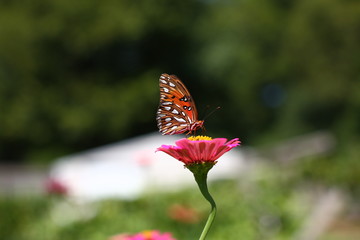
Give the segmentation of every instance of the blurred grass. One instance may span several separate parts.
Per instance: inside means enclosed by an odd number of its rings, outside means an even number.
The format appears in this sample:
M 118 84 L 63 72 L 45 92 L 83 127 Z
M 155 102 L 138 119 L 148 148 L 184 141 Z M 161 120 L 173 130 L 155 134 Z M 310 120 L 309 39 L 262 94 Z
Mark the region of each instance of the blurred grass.
M 307 158 L 292 166 L 283 166 L 272 162 L 264 163 L 241 176 L 240 181 L 219 181 L 211 184 L 210 190 L 218 204 L 218 214 L 208 239 L 240 239 L 272 239 L 281 240 L 290 239 L 301 228 L 302 222 L 311 209 L 311 202 L 307 192 L 302 190 L 307 187 L 310 191 L 322 186 L 326 189 L 332 187 L 343 190 L 351 200 L 346 202 L 358 207 L 359 190 L 358 185 L 358 149 L 353 147 L 352 151 L 338 152 L 332 156 L 312 157 Z M 177 239 L 194 239 L 199 236 L 208 213 L 209 207 L 196 188 L 170 194 L 151 192 L 138 200 L 132 201 L 109 200 L 92 205 L 82 207 L 62 198 L 48 196 L 40 197 L 25 197 L 21 198 L 0 196 L 0 239 L 15 240 L 70 239 L 87 239 L 92 240 L 105 239 L 117 233 L 127 232 L 132 233 L 148 229 L 155 229 L 172 232 Z M 360 239 L 360 222 L 349 221 L 341 215 L 336 223 L 318 240 L 345 240 Z M 179 204 L 187 206 L 199 211 L 201 221 L 195 224 L 190 224 L 178 222 L 170 218 L 168 214 L 169 208 L 174 204 Z M 78 216 L 86 216 L 78 221 L 71 221 Z M 98 213 L 91 217 L 94 212 Z
M 360 239 L 360 224 L 356 220 L 358 204 L 358 157 L 359 151 L 355 144 L 345 152 L 339 151 L 327 156 L 307 157 L 294 164 L 284 165 L 271 161 L 253 162 L 257 166 L 239 174 L 238 179 L 217 181 L 210 184 L 210 190 L 218 206 L 218 213 L 208 239 L 284 240 L 293 238 L 300 230 L 306 217 L 311 213 L 314 204 L 322 191 L 329 189 L 339 189 L 347 200 L 345 204 L 346 208 L 344 213 L 320 239 L 325 240 L 335 240 Z M 133 233 L 149 229 L 157 229 L 163 232 L 170 232 L 179 240 L 189 240 L 196 239 L 200 234 L 207 217 L 210 207 L 193 183 L 195 187 L 174 193 L 167 193 L 151 192 L 150 188 L 143 197 L 132 201 L 110 200 L 84 205 L 80 205 L 60 197 L 51 196 L 33 197 L 11 197 L 0 196 L 0 239 L 13 240 L 68 240 L 77 239 L 95 240 L 106 239 L 118 233 Z M 193 223 L 180 222 L 170 217 L 169 210 L 176 204 L 196 210 L 201 221 Z M 349 216 L 355 216 L 355 221 L 346 221 Z
M 157 229 L 172 232 L 177 239 L 195 239 L 200 234 L 209 210 L 209 206 L 196 189 L 189 189 L 177 193 L 167 194 L 159 194 L 153 193 L 134 201 L 124 201 L 114 200 L 100 202 L 91 206 L 89 210 L 98 212 L 94 217 L 74 222 L 71 221 L 72 215 L 78 211 L 84 213 L 84 209 L 74 205 L 74 210 L 62 210 L 56 215 L 53 211 L 64 203 L 60 198 L 19 198 L 15 199 L 0 197 L 0 204 L 1 219 L 0 224 L 0 239 L 14 240 L 77 239 L 84 239 L 91 240 L 106 239 L 114 234 L 126 232 L 133 233 L 148 229 Z M 254 188 L 245 190 L 246 194 L 241 193 L 246 187 L 240 185 L 233 181 L 221 181 L 215 183 L 209 188 L 218 204 L 218 214 L 208 239 L 238 239 L 239 235 L 243 239 L 288 239 L 301 222 L 301 216 L 292 206 L 293 196 L 290 190 L 259 180 L 262 190 Z M 199 212 L 201 221 L 192 224 L 179 222 L 169 217 L 168 210 L 174 204 L 181 204 L 192 208 Z M 65 225 L 66 220 L 60 223 L 59 219 L 67 219 L 71 222 Z

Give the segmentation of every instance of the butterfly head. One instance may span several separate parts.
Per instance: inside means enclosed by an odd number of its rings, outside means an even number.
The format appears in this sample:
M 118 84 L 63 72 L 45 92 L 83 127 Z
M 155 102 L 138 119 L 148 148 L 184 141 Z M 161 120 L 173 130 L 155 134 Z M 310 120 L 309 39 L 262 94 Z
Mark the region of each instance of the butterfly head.
M 190 125 L 188 130 L 189 130 L 188 134 L 189 134 L 196 131 L 196 130 L 200 129 L 204 129 L 204 120 L 199 120 L 195 122 Z

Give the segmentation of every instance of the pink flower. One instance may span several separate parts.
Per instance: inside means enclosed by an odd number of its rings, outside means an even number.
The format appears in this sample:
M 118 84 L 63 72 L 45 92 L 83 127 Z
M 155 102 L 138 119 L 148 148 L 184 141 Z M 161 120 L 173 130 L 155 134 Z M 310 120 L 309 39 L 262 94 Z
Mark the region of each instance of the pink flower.
M 163 145 L 156 150 L 158 151 L 162 151 L 177 159 L 182 162 L 186 165 L 197 163 L 211 162 L 215 163 L 215 161 L 225 153 L 229 151 L 233 148 L 240 145 L 240 142 L 238 138 L 233 139 L 227 142 L 227 138 L 217 138 L 213 139 L 209 137 L 203 136 L 196 136 L 194 137 L 184 138 L 177 141 L 175 146 L 171 145 Z
M 62 196 L 62 195 L 66 195 L 68 193 L 68 189 L 67 188 L 63 183 L 58 180 L 50 178 L 50 179 L 47 180 L 45 184 L 46 192 L 50 194 Z
M 160 233 L 159 231 L 155 230 L 147 230 L 149 231 L 144 231 L 140 233 L 133 235 L 122 234 L 111 237 L 110 240 L 176 240 L 176 239 L 172 237 L 171 233 Z

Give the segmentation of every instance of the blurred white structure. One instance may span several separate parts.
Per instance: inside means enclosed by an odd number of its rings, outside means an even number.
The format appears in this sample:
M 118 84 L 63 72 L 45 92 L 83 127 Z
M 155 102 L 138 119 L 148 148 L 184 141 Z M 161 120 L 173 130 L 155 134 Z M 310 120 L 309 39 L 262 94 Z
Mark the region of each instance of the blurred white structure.
M 309 215 L 305 220 L 303 225 L 295 235 L 293 239 L 296 240 L 316 240 L 320 238 L 330 227 L 339 217 L 344 209 L 346 204 L 346 199 L 344 193 L 337 189 L 334 188 L 320 191 L 319 195 L 312 205 L 312 211 Z
M 87 151 L 58 159 L 51 169 L 50 174 L 50 179 L 64 186 L 67 190 L 67 195 L 71 198 L 81 201 L 91 201 L 109 198 L 134 199 L 147 192 L 156 191 L 168 191 L 180 189 L 187 186 L 197 187 L 191 172 L 184 168 L 183 163 L 173 158 L 162 152 L 155 153 L 156 149 L 163 144 L 174 145 L 176 140 L 180 139 L 182 136 L 163 136 L 158 133 L 153 133 L 97 148 Z M 223 155 L 216 165 L 209 173 L 209 180 L 224 178 L 232 178 L 237 176 L 244 168 L 244 160 L 241 153 L 237 148 Z

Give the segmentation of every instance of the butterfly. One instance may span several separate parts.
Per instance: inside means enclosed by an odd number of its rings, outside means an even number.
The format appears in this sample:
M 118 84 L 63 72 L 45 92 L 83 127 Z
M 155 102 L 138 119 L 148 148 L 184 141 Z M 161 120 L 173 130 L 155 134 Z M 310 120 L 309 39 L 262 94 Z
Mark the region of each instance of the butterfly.
M 159 131 L 164 135 L 169 135 L 185 133 L 190 134 L 198 129 L 203 127 L 204 121 L 202 120 L 198 120 L 198 115 L 196 107 L 194 102 L 189 92 L 181 80 L 177 76 L 164 73 L 160 77 L 159 81 L 160 89 L 160 103 L 158 108 L 156 120 L 157 120 Z

